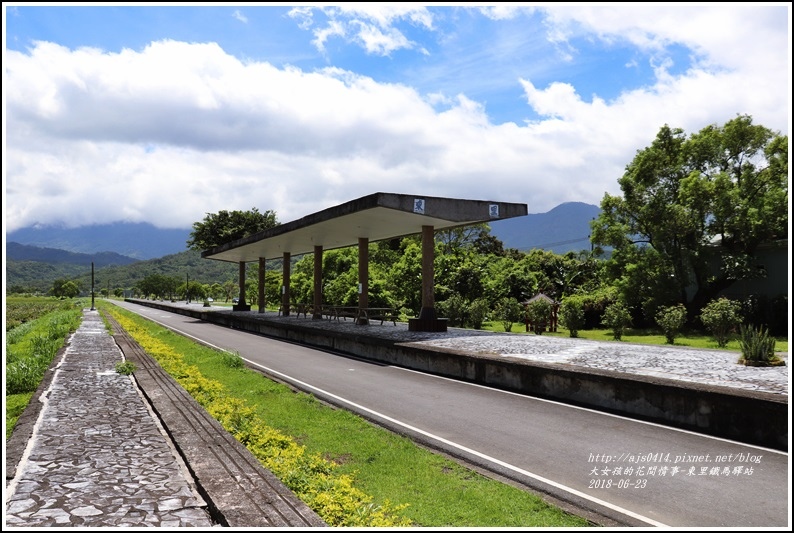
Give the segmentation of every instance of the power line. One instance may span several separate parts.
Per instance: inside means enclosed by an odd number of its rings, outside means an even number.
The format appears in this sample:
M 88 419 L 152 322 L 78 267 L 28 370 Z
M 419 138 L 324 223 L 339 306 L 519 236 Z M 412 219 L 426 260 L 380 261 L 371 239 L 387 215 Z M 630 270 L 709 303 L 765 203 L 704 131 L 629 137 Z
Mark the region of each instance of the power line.
M 569 240 L 550 243 L 543 244 L 539 245 L 534 245 L 526 247 L 530 249 L 533 248 L 544 248 L 553 247 L 561 245 L 570 244 L 587 240 L 591 237 L 588 235 L 587 237 Z

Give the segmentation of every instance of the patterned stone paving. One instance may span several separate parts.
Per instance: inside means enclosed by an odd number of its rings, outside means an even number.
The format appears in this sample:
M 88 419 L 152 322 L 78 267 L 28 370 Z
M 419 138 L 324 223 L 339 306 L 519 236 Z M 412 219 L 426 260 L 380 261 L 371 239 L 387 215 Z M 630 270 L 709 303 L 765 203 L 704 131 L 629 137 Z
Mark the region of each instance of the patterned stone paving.
M 96 311 L 86 311 L 81 326 L 73 336 L 56 370 L 29 447 L 6 489 L 5 527 L 85 526 L 208 527 L 214 526 L 206 510 L 206 504 L 198 494 L 187 471 L 130 377 L 115 372 L 115 365 L 122 360 L 122 355 Z
M 617 342 L 604 342 L 531 335 L 517 336 L 477 336 L 473 337 L 455 336 L 451 338 L 419 342 L 426 345 L 482 353 L 496 354 L 505 357 L 565 365 L 572 365 L 624 373 L 658 377 L 696 383 L 789 395 L 789 366 L 767 367 L 748 367 L 737 363 L 738 353 L 715 350 L 705 350 L 671 346 L 647 346 Z M 781 354 L 787 360 L 787 354 Z

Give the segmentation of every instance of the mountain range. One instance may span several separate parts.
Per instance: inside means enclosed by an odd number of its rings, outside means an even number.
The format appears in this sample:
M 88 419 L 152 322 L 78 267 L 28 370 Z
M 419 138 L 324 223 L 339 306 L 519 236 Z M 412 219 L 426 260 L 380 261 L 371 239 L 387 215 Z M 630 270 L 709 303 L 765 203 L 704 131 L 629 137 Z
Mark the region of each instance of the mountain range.
M 136 260 L 148 260 L 186 251 L 191 229 L 161 229 L 147 223 L 115 223 L 74 228 L 48 227 L 27 227 L 6 234 L 6 255 L 8 260 L 25 261 L 36 261 L 52 263 L 103 264 L 125 265 Z M 594 205 L 578 202 L 562 203 L 548 212 L 490 222 L 491 234 L 503 242 L 504 247 L 524 251 L 537 248 L 560 254 L 570 251 L 589 250 L 590 221 L 600 213 L 600 208 Z
M 191 229 L 162 229 L 148 223 L 119 223 L 86 226 L 75 228 L 66 228 L 54 226 L 41 226 L 22 228 L 6 234 L 6 242 L 44 248 L 51 248 L 70 252 L 93 255 L 110 252 L 140 260 L 152 259 L 185 251 Z

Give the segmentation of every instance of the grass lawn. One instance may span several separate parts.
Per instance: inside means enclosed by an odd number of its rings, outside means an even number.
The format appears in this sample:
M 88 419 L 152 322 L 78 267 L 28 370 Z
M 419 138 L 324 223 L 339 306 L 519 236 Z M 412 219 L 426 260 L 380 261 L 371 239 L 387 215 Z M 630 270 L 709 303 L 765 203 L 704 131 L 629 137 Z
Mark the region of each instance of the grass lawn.
M 714 338 L 707 334 L 696 332 L 685 332 L 676 338 L 674 345 L 693 348 L 714 349 L 741 352 L 738 336 L 734 336 L 724 348 L 720 348 Z M 665 335 L 658 331 L 650 330 L 628 329 L 622 336 L 621 342 L 655 345 L 666 345 Z M 577 338 L 602 341 L 614 341 L 611 330 L 605 329 L 594 329 L 592 330 L 580 330 Z M 505 332 L 504 327 L 501 322 L 486 322 L 483 326 L 483 330 L 499 332 Z M 784 337 L 777 337 L 775 351 L 787 353 L 789 344 L 788 339 Z M 535 333 L 525 331 L 524 323 L 512 325 L 511 333 L 534 335 Z M 557 332 L 545 332 L 541 334 L 557 337 L 569 337 L 569 330 L 559 327 Z

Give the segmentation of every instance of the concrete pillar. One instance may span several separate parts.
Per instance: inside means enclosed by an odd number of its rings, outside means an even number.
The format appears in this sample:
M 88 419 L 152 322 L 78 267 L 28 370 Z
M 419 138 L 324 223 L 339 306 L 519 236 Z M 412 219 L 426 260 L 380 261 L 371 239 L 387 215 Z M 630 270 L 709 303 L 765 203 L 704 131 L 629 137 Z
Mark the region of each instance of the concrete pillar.
M 290 252 L 283 252 L 283 260 L 282 291 L 282 301 L 281 303 L 283 316 L 289 316 L 290 312 L 290 267 L 291 269 L 290 261 L 291 259 Z
M 233 311 L 250 311 L 250 306 L 246 304 L 245 295 L 246 266 L 245 261 L 239 261 L 239 289 L 238 304 L 233 306 Z
M 420 311 L 419 317 L 409 319 L 409 331 L 442 332 L 447 332 L 447 319 L 437 317 L 434 302 L 434 255 L 435 251 L 434 232 L 434 226 L 422 226 L 422 307 Z
M 359 291 L 358 306 L 360 310 L 368 307 L 368 238 L 359 238 L 358 241 L 359 262 L 358 267 Z M 361 317 L 357 320 L 357 324 L 365 325 L 368 324 L 368 319 Z
M 435 251 L 434 232 L 434 226 L 422 225 L 422 307 L 420 313 L 419 318 L 424 320 L 427 319 L 433 320 L 437 318 L 434 306 L 434 255 Z
M 313 314 L 313 319 L 322 319 L 322 301 L 323 297 L 322 292 L 322 269 L 323 247 L 319 245 L 314 245 L 314 281 Z
M 266 268 L 266 260 L 263 256 L 259 258 L 258 279 L 258 313 L 265 313 L 265 290 Z

